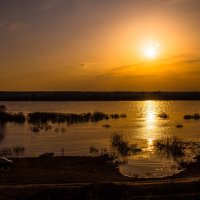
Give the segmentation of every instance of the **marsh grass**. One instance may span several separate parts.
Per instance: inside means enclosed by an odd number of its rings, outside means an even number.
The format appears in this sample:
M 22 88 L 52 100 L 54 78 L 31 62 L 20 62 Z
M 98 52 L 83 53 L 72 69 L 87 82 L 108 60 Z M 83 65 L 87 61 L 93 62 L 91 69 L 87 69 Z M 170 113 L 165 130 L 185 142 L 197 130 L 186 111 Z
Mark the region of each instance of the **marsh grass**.
M 16 113 L 10 113 L 4 112 L 0 112 L 0 122 L 3 123 L 9 122 L 20 123 L 24 123 L 26 119 L 23 113 L 22 112 Z
M 112 134 L 111 138 L 111 142 L 112 146 L 117 152 L 118 153 L 122 156 L 126 156 L 130 154 L 135 153 L 141 152 L 141 149 L 138 148 L 136 144 L 132 144 L 130 145 L 124 138 L 121 134 L 115 133 L 113 134 Z
M 163 156 L 167 158 L 172 158 L 176 160 L 185 156 L 187 147 L 187 143 L 182 140 L 182 139 L 175 137 L 168 137 L 163 139 L 157 140 L 154 144 L 154 145 L 157 151 L 160 156 Z
M 165 113 L 161 113 L 157 115 L 159 116 L 157 117 L 164 119 L 168 119 L 169 117 L 170 116 Z
M 124 114 L 121 115 L 117 114 L 111 114 L 109 115 L 105 113 L 95 111 L 97 112 L 89 113 L 84 113 L 80 114 L 70 113 L 65 114 L 63 113 L 53 113 L 39 112 L 29 113 L 28 116 L 28 121 L 29 123 L 38 125 L 51 123 L 64 123 L 71 124 L 80 123 L 93 122 L 97 122 L 103 120 L 107 120 L 111 118 L 113 119 L 117 119 L 121 117 L 121 118 L 125 118 L 127 116 Z
M 195 113 L 192 115 L 187 115 L 189 114 L 183 116 L 185 117 L 182 117 L 186 120 L 194 119 L 195 120 L 199 120 L 200 118 L 200 114 L 199 113 Z

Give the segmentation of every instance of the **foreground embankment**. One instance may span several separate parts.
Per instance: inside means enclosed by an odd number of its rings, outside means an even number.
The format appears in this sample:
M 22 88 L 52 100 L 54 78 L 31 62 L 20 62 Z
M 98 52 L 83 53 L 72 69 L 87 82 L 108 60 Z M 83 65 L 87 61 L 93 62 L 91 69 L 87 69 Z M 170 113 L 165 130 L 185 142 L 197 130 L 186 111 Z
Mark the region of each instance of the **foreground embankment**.
M 0 200 L 6 200 L 16 199 L 25 200 L 38 200 L 42 199 L 55 200 L 59 199 L 66 200 L 84 199 L 89 200 L 97 200 L 117 199 L 121 200 L 134 199 L 199 199 L 200 195 L 199 191 L 200 183 L 199 169 L 198 168 L 187 171 L 183 174 L 177 175 L 174 177 L 170 177 L 163 179 L 135 179 L 122 176 L 114 165 L 104 157 L 83 157 L 78 156 L 74 157 L 52 157 L 30 158 L 13 158 L 13 164 L 9 170 L 0 170 Z M 190 176 L 195 172 L 195 176 Z
M 66 183 L 71 182 L 69 183 L 80 182 L 86 182 L 90 183 L 92 182 L 109 181 L 113 181 L 128 180 L 128 178 L 121 175 L 116 167 L 108 160 L 102 157 L 88 157 L 71 156 L 67 157 L 52 157 L 48 158 L 48 157 L 41 158 L 37 157 L 29 158 L 13 158 L 13 164 L 9 170 L 0 172 L 0 184 L 32 184 L 38 183 L 36 184 L 43 183 Z

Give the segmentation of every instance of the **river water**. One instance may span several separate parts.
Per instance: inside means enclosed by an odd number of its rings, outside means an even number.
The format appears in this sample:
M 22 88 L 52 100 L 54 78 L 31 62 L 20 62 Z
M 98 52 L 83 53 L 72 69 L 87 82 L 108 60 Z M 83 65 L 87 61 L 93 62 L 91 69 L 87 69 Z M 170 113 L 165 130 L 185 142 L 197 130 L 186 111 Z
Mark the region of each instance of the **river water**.
M 127 118 L 111 119 L 103 121 L 69 125 L 65 124 L 54 124 L 52 129 L 47 131 L 43 130 L 36 133 L 31 131 L 29 123 L 21 124 L 8 123 L 0 126 L 1 137 L 0 144 L 0 148 L 18 146 L 26 147 L 23 156 L 36 156 L 46 152 L 53 152 L 57 155 L 82 155 L 90 155 L 89 148 L 93 146 L 99 149 L 107 149 L 112 152 L 111 141 L 111 135 L 114 133 L 122 134 L 127 141 L 131 144 L 135 144 L 142 149 L 141 153 L 126 157 L 127 163 L 120 165 L 119 169 L 121 173 L 128 176 L 151 177 L 160 177 L 170 175 L 178 172 L 179 170 L 176 163 L 173 159 L 161 157 L 155 152 L 154 142 L 160 138 L 175 136 L 179 137 L 183 139 L 198 142 L 200 141 L 200 120 L 184 120 L 183 117 L 186 114 L 191 114 L 200 112 L 200 101 L 122 101 L 80 102 L 73 101 L 71 102 L 0 102 L 0 104 L 6 105 L 8 112 L 22 112 L 26 115 L 31 112 L 50 112 L 73 113 L 79 113 L 99 111 L 109 114 L 115 113 L 122 114 L 126 114 Z M 169 119 L 163 119 L 157 116 L 162 113 L 168 113 Z M 177 124 L 182 124 L 184 128 L 176 128 Z M 106 124 L 110 124 L 110 129 L 102 126 Z

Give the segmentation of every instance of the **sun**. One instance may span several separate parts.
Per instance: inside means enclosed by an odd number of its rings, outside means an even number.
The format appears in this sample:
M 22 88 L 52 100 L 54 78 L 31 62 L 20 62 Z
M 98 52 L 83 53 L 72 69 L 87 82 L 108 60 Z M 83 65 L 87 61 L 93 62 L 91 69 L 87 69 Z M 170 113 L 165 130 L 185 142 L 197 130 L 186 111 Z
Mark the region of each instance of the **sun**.
M 143 51 L 143 53 L 145 57 L 145 58 L 152 59 L 156 58 L 158 56 L 159 50 L 159 44 L 157 43 L 153 44 L 150 44 L 146 45 Z

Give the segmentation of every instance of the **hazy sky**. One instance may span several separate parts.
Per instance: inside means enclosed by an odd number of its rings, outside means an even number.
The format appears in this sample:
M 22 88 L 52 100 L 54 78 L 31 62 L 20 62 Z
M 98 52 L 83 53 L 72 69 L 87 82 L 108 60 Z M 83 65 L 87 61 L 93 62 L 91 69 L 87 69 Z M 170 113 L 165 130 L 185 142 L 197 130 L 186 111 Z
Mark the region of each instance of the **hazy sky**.
M 147 91 L 200 90 L 200 0 L 0 0 L 0 90 L 64 90 L 105 91 L 109 90 L 128 91 Z

